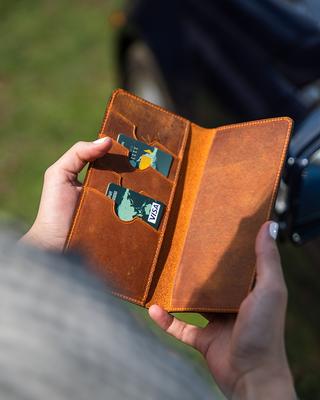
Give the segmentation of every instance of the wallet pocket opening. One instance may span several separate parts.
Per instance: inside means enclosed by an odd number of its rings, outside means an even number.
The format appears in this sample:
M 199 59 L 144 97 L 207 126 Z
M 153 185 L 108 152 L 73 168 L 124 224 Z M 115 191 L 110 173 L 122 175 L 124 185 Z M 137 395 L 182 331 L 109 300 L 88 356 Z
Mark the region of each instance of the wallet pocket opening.
M 152 146 L 156 147 L 159 149 L 171 155 L 172 157 L 172 161 L 168 176 L 166 177 L 165 178 L 172 182 L 176 179 L 175 178 L 179 164 L 181 161 L 181 157 L 178 156 L 170 151 L 167 147 L 156 141 L 154 141 L 149 145 Z M 161 173 L 158 171 L 157 171 L 157 172 Z
M 95 161 L 90 172 L 90 180 L 88 184 L 89 187 L 94 188 L 105 194 L 108 184 L 112 182 L 137 192 L 145 191 L 148 195 L 148 196 L 165 204 L 167 204 L 169 200 L 174 182 L 170 179 L 163 175 L 158 171 L 150 166 L 143 170 L 137 169 L 132 166 L 131 165 L 128 158 L 129 150 L 122 146 L 117 142 L 113 142 L 113 146 L 110 152 L 103 157 Z
M 106 135 L 110 137 L 116 141 L 119 133 L 122 133 L 137 140 L 136 133 L 136 125 L 125 116 L 119 112 L 115 111 L 110 111 L 106 118 L 108 121 L 108 126 L 103 126 L 103 127 L 99 135 L 101 137 Z
M 103 277 L 108 283 L 112 282 L 112 290 L 114 294 L 143 306 L 147 293 L 149 282 L 156 258 L 159 239 L 159 232 L 138 218 L 127 222 L 121 221 L 114 211 L 114 202 L 95 189 L 84 188 L 82 206 L 77 216 L 76 235 L 72 235 L 68 248 L 78 250 L 84 254 L 89 263 L 97 273 Z
M 174 181 L 171 179 L 167 177 L 157 170 L 151 166 L 146 167 L 148 168 L 142 169 L 134 168 L 133 171 L 128 172 L 124 172 L 124 174 L 129 174 L 133 173 L 140 174 L 145 174 L 149 172 L 152 174 L 158 175 L 159 179 L 165 181 L 166 181 L 171 184 L 173 184 Z
M 172 161 L 168 176 L 169 177 L 166 177 L 156 170 L 155 171 L 170 181 L 173 182 L 175 178 L 177 169 L 180 161 L 181 161 L 180 157 L 179 157 L 171 151 L 164 145 L 163 145 L 157 141 L 153 141 L 148 145 L 155 147 L 172 156 Z
M 97 190 L 104 195 L 108 187 L 109 183 L 115 183 L 128 189 L 138 192 L 143 192 L 148 196 L 167 205 L 168 201 L 169 201 L 173 184 L 170 180 L 151 168 L 147 168 L 146 170 L 134 170 L 130 172 L 122 174 L 107 170 L 101 171 L 94 169 L 91 174 L 90 184 L 87 187 Z
M 88 188 L 93 189 L 98 191 L 103 195 L 105 195 L 107 188 L 109 183 L 114 183 L 121 186 L 122 178 L 122 176 L 112 171 L 94 171 L 96 172 L 92 174 L 90 181 L 90 186 L 85 186 Z
M 175 159 L 177 158 L 177 155 L 171 151 L 164 145 L 159 142 L 160 141 L 153 140 L 152 142 L 148 143 L 146 143 L 150 146 L 156 147 L 161 150 L 169 154 Z
M 148 168 L 144 170 L 136 170 L 132 172 L 122 174 L 122 186 L 133 190 L 137 192 L 144 192 L 148 196 L 152 198 L 157 201 L 160 201 L 166 205 L 168 204 L 173 186 L 173 182 L 172 182 L 157 171 L 156 171 L 151 168 Z
M 120 174 L 123 172 L 129 172 L 134 170 L 134 167 L 130 164 L 129 159 L 129 150 L 114 140 L 112 140 L 112 146 L 109 152 L 102 157 L 96 160 L 93 164 L 94 168 L 100 170 L 108 170 Z

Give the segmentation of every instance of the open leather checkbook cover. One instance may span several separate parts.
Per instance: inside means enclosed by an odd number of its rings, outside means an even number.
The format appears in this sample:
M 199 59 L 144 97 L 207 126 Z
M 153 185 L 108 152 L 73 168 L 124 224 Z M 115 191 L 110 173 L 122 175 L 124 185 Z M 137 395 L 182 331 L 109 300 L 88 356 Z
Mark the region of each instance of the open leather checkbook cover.
M 122 298 L 145 307 L 158 303 L 168 311 L 236 312 L 253 285 L 255 274 L 255 239 L 260 226 L 269 219 L 274 203 L 285 158 L 292 125 L 292 121 L 287 117 L 262 120 L 210 129 L 206 129 L 120 89 L 113 93 L 108 105 L 99 137 L 109 136 L 114 140 L 110 152 L 89 166 L 81 196 L 66 243 L 65 250 L 76 250 L 81 252 L 92 266 L 107 280 L 114 294 Z M 120 220 L 115 208 L 115 201 L 106 195 L 109 184 L 116 184 L 160 202 L 165 206 L 158 229 L 138 216 L 129 221 Z M 151 166 L 145 169 L 133 168 L 129 161 L 129 150 L 117 141 L 119 133 L 154 147 L 172 156 L 172 162 L 167 177 Z

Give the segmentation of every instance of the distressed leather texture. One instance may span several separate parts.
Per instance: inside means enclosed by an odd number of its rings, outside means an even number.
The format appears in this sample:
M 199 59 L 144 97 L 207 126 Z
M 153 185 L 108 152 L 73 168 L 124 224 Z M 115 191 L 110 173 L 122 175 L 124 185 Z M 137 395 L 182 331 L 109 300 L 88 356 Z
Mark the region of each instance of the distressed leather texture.
M 241 303 L 253 286 L 255 274 L 255 259 L 254 246 L 256 234 L 263 223 L 270 218 L 289 141 L 292 124 L 291 119 L 286 117 L 262 120 L 208 129 L 196 125 L 185 119 L 118 88 L 113 94 L 107 108 L 99 137 L 110 136 L 113 140 L 113 146 L 109 153 L 89 166 L 82 193 L 65 246 L 66 251 L 73 250 L 80 251 L 91 265 L 107 280 L 114 294 L 131 302 L 147 307 L 155 303 L 170 311 L 225 312 L 237 312 Z M 105 192 L 109 182 L 114 182 L 163 202 L 167 206 L 158 231 L 139 218 L 129 222 L 122 222 L 115 213 L 113 201 L 105 196 Z M 174 157 L 168 179 L 150 167 L 144 170 L 133 169 L 128 160 L 128 151 L 115 140 L 120 132 L 166 151 Z

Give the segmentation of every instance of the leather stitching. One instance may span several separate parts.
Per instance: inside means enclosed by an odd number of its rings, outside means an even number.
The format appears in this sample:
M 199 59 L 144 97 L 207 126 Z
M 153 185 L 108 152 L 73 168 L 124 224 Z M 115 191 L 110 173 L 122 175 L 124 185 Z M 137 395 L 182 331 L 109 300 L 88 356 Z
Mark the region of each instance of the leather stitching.
M 122 94 L 128 97 L 130 97 L 139 102 L 143 104 L 147 105 L 156 110 L 174 117 L 179 120 L 180 120 L 185 123 L 189 123 L 190 121 L 176 114 L 164 109 L 161 107 L 147 101 L 131 93 L 127 92 L 122 89 L 118 89 L 113 92 L 113 93 L 111 101 L 109 106 L 111 106 L 111 103 L 117 95 Z M 106 123 L 107 119 L 107 116 L 106 116 L 102 124 L 101 133 L 105 128 Z

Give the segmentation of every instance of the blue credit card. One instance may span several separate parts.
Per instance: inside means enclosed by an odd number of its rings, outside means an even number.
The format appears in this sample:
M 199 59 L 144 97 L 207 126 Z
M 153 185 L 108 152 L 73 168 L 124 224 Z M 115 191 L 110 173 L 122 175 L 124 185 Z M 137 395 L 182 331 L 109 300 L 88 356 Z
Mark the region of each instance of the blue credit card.
M 151 166 L 162 174 L 167 177 L 169 174 L 170 169 L 173 159 L 171 155 L 161 150 L 156 147 L 150 146 L 142 142 L 130 137 L 120 133 L 117 139 L 118 142 L 129 150 L 129 162 L 133 167 L 138 169 L 143 170 Z
M 124 221 L 130 221 L 137 217 L 139 217 L 156 229 L 159 227 L 165 208 L 164 204 L 154 199 L 118 185 L 114 183 L 110 183 L 107 188 L 106 195 L 115 202 L 115 210 L 119 218 Z

